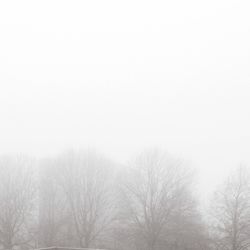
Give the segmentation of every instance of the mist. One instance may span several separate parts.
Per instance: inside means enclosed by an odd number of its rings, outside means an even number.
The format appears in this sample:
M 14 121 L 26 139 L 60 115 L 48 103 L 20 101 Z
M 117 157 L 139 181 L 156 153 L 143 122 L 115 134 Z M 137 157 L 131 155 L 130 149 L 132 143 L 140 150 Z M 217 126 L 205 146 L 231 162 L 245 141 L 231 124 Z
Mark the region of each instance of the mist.
M 21 195 L 25 208 L 20 223 L 34 220 L 33 231 L 20 226 L 20 233 L 26 237 L 13 235 L 13 244 L 0 237 L 3 249 L 49 247 L 56 246 L 79 247 L 97 247 L 111 249 L 183 249 L 181 244 L 175 247 L 161 239 L 170 234 L 162 221 L 164 231 L 153 229 L 154 234 L 144 230 L 142 235 L 134 220 L 122 209 L 118 211 L 128 220 L 121 219 L 112 229 L 118 228 L 119 233 L 112 236 L 105 228 L 103 238 L 87 239 L 80 229 L 86 228 L 81 219 L 73 221 L 69 214 L 77 216 L 75 205 L 78 196 L 72 190 L 73 203 L 68 199 L 73 184 L 50 172 L 41 174 L 42 169 L 75 169 L 82 176 L 89 176 L 84 171 L 89 154 L 94 167 L 102 173 L 99 166 L 105 166 L 109 173 L 106 184 L 120 190 L 119 194 L 108 194 L 108 206 L 122 206 L 127 198 L 127 204 L 137 204 L 133 211 L 138 215 L 140 208 L 132 194 L 148 183 L 145 179 L 131 184 L 135 174 L 144 176 L 138 165 L 152 165 L 163 157 L 168 170 L 173 165 L 192 173 L 193 178 L 185 177 L 191 184 L 182 185 L 190 197 L 186 202 L 179 197 L 178 203 L 186 204 L 193 199 L 197 202 L 197 207 L 193 206 L 191 211 L 202 211 L 202 220 L 207 220 L 212 199 L 223 204 L 223 198 L 213 197 L 217 191 L 227 194 L 230 200 L 233 191 L 225 187 L 228 180 L 242 169 L 248 174 L 250 163 L 250 115 L 249 111 L 250 101 L 250 16 L 250 3 L 244 0 L 178 1 L 72 1 L 12 1 L 0 2 L 0 146 L 1 170 L 15 180 L 17 175 L 31 177 L 24 182 L 30 183 L 20 189 L 29 190 L 27 196 Z M 47 191 L 39 196 L 33 185 L 41 185 L 43 178 L 50 178 L 57 183 L 55 197 L 63 197 L 66 208 L 60 218 L 56 218 L 53 225 L 66 216 L 63 226 L 51 240 L 43 233 L 51 226 L 41 224 L 34 214 L 47 214 L 48 207 L 38 210 L 36 201 L 45 196 Z M 239 250 L 248 249 L 248 242 L 236 242 L 233 249 L 217 231 L 211 232 L 211 225 L 201 223 L 204 233 L 197 238 L 201 239 L 203 248 L 211 248 L 207 241 L 216 241 L 217 249 L 228 249 Z M 154 187 L 157 193 L 172 177 L 166 174 L 167 178 Z M 185 245 L 193 249 L 201 247 L 188 245 L 190 241 L 197 242 L 189 235 L 185 235 Z M 127 176 L 126 184 L 118 189 L 117 184 L 122 175 Z M 135 225 L 126 229 L 131 235 L 124 234 L 119 224 Z M 139 161 L 141 155 L 150 155 L 153 160 L 146 164 L 144 160 Z M 230 188 L 242 182 L 242 176 L 229 183 Z M 173 217 L 162 217 L 172 225 Z M 65 228 L 74 232 L 70 240 Z M 8 185 L 3 181 L 1 195 Z M 163 170 L 153 169 L 156 177 Z M 24 173 L 20 174 L 18 168 L 23 165 Z M 71 178 L 78 183 L 74 171 Z M 136 165 L 134 173 L 127 170 Z M 35 171 L 29 176 L 27 168 Z M 145 244 L 143 237 L 152 240 Z M 174 197 L 177 189 L 170 189 Z M 133 190 L 126 189 L 129 182 Z M 157 216 L 163 212 L 157 209 Z M 151 156 L 156 151 L 159 156 Z M 117 198 L 110 201 L 110 196 Z M 118 215 L 116 210 L 111 215 Z M 98 221 L 96 228 L 101 228 Z

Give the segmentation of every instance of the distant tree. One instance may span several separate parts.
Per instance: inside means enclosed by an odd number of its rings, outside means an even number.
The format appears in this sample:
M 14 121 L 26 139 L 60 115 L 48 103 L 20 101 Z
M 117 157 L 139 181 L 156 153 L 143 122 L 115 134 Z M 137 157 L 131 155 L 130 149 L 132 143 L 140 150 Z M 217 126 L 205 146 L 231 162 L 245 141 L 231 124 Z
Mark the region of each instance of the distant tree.
M 20 156 L 2 156 L 0 159 L 0 243 L 4 249 L 8 249 L 10 250 L 17 246 L 27 246 L 33 239 L 33 234 L 32 230 L 34 219 L 35 200 L 36 188 L 34 182 L 34 173 L 32 169 L 33 160 Z
M 105 235 L 111 228 L 114 215 L 113 213 L 112 178 L 112 163 L 103 157 L 95 153 L 88 151 L 82 151 L 80 152 L 70 152 L 60 157 L 57 162 L 58 168 L 58 173 L 63 190 L 67 201 L 74 225 L 74 227 L 77 243 L 81 247 L 88 247 L 103 244 Z
M 143 153 L 134 159 L 125 175 L 123 173 L 121 188 L 121 199 L 120 203 L 122 212 L 120 218 L 122 226 L 120 230 L 123 232 L 123 237 L 134 245 L 138 249 L 145 249 L 149 250 L 162 249 L 166 249 L 166 236 L 170 236 L 170 232 L 166 234 L 169 230 L 169 226 L 173 223 L 173 219 L 178 209 L 181 209 L 180 204 L 181 199 L 187 194 L 191 179 L 190 173 L 182 165 L 179 161 L 172 158 L 166 153 L 155 150 L 151 150 Z
M 212 225 L 215 248 L 219 250 L 246 250 L 250 248 L 250 186 L 250 182 L 249 175 L 246 169 L 241 166 L 237 171 L 230 176 L 224 186 L 216 192 L 212 204 L 213 225 Z
M 62 246 L 70 242 L 65 241 L 70 241 L 64 232 L 66 228 L 70 228 L 71 223 L 67 222 L 68 216 L 68 208 L 66 198 L 60 185 L 59 184 L 57 168 L 55 158 L 49 159 L 44 159 L 40 162 L 39 167 L 39 238 L 39 247 L 47 247 L 59 245 Z
M 167 226 L 167 230 L 165 231 L 166 245 L 169 246 L 169 249 L 176 250 L 188 250 L 186 249 L 195 250 L 205 250 L 209 249 L 209 238 L 208 233 L 205 222 L 204 222 L 200 213 L 196 199 L 193 196 L 191 191 L 187 189 L 181 191 L 178 199 L 176 208 L 173 213 L 171 217 Z

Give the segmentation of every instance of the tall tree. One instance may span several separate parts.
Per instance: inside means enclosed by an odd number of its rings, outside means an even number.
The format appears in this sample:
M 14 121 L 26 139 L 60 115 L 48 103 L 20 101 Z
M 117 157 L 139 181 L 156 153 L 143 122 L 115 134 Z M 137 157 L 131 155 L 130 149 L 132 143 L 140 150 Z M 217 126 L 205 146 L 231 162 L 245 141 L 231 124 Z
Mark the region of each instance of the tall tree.
M 180 162 L 172 158 L 168 154 L 156 150 L 152 150 L 143 153 L 133 160 L 129 169 L 126 174 L 126 177 L 121 186 L 122 202 L 122 207 L 123 214 L 121 217 L 123 221 L 123 224 L 128 226 L 130 230 L 125 230 L 123 231 L 132 233 L 126 236 L 135 243 L 137 248 L 151 250 L 159 249 L 162 242 L 166 235 L 165 233 L 174 215 L 180 200 L 190 183 L 190 173 L 183 168 Z
M 39 167 L 39 247 L 48 247 L 58 245 L 62 246 L 66 244 L 65 240 L 69 241 L 68 237 L 64 233 L 65 229 L 70 227 L 71 223 L 67 222 L 68 212 L 68 208 L 65 196 L 60 185 L 59 186 L 57 167 L 55 163 L 55 159 L 53 158 L 51 159 L 44 159 L 40 162 Z M 68 225 L 65 224 L 68 223 Z
M 190 190 L 187 189 L 182 191 L 179 197 L 177 202 L 177 206 L 172 215 L 168 224 L 166 232 L 166 245 L 170 247 L 167 248 L 174 250 L 185 250 L 189 249 L 196 250 L 204 250 L 209 248 L 209 240 L 208 233 L 206 229 L 206 225 L 202 218 L 199 210 L 198 203 L 194 196 Z M 167 239 L 170 238 L 170 240 Z
M 59 168 L 58 171 L 61 185 L 62 185 L 67 201 L 74 225 L 76 238 L 80 247 L 88 247 L 102 244 L 99 242 L 109 229 L 113 220 L 112 199 L 112 165 L 110 161 L 95 153 L 88 151 L 83 151 L 81 152 L 71 152 L 60 157 L 57 163 Z
M 23 246 L 28 244 L 32 239 L 31 228 L 34 217 L 34 211 L 35 193 L 36 189 L 34 183 L 34 173 L 32 169 L 32 165 L 33 161 L 25 157 L 19 156 L 2 156 L 0 159 L 0 244 L 6 249 L 12 249 L 16 246 Z
M 237 171 L 230 176 L 227 181 L 222 188 L 215 193 L 214 201 L 213 199 L 212 204 L 212 213 L 214 220 L 213 225 L 213 232 L 215 240 L 215 245 L 217 249 L 224 250 L 244 250 L 249 249 L 250 245 L 250 189 L 249 175 L 244 167 L 240 167 Z

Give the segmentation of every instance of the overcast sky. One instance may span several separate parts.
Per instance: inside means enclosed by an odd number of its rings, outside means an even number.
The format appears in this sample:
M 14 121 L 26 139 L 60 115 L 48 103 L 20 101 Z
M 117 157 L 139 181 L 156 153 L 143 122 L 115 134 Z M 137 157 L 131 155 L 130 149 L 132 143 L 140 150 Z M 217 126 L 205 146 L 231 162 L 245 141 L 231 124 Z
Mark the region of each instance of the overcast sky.
M 96 148 L 108 156 L 122 163 L 126 162 L 130 156 L 146 147 L 157 146 L 183 159 L 199 169 L 200 190 L 209 193 L 222 179 L 223 175 L 228 173 L 229 169 L 241 163 L 250 164 L 250 0 L 175 0 L 156 1 L 122 0 L 108 1 L 103 0 L 59 1 L 9 1 L 0 2 L 0 153 L 27 153 L 38 157 L 59 152 L 68 148 L 92 147 Z

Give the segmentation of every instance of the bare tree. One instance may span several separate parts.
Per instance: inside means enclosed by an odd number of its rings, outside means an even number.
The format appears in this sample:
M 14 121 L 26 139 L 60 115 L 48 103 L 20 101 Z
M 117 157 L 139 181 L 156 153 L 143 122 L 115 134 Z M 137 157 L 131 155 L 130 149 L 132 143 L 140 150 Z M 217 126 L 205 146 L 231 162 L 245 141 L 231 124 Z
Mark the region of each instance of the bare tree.
M 216 192 L 214 200 L 212 202 L 212 213 L 214 221 L 212 227 L 213 225 L 213 232 L 215 240 L 215 245 L 216 249 L 223 250 L 244 250 L 249 249 L 250 245 L 250 187 L 249 176 L 245 168 L 241 167 L 236 171 L 238 172 L 232 174 L 225 184 L 220 190 Z
M 171 217 L 167 227 L 166 234 L 166 244 L 169 249 L 178 250 L 190 249 L 195 250 L 204 250 L 209 248 L 209 240 L 208 233 L 206 229 L 206 225 L 201 216 L 199 209 L 198 204 L 191 191 L 186 188 L 186 189 L 182 191 L 176 201 L 177 205 Z M 170 238 L 170 240 L 167 239 Z
M 62 189 L 58 182 L 58 176 L 57 167 L 55 163 L 55 159 L 53 158 L 51 159 L 45 159 L 41 161 L 39 170 L 39 235 L 39 247 L 48 247 L 58 245 L 62 246 L 70 242 L 70 240 L 65 233 L 65 229 L 70 228 L 71 224 L 67 221 L 68 217 L 68 213 L 66 199 Z
M 127 235 L 128 239 L 132 240 L 136 248 L 152 250 L 159 248 L 166 231 L 172 217 L 177 209 L 180 196 L 182 196 L 190 182 L 190 174 L 182 167 L 180 162 L 171 158 L 168 154 L 155 150 L 151 151 L 148 151 L 140 155 L 131 163 L 131 167 L 127 173 L 126 178 L 122 184 L 121 189 L 122 197 L 123 215 L 121 215 L 122 224 L 127 226 L 130 230 L 123 230 L 126 232 L 132 232 Z
M 12 249 L 17 246 L 27 245 L 32 239 L 30 229 L 32 221 L 33 223 L 34 214 L 35 188 L 33 179 L 32 162 L 31 160 L 21 156 L 4 156 L 0 158 L 0 244 L 6 249 Z
M 63 188 L 68 204 L 70 213 L 72 214 L 72 219 L 74 223 L 74 228 L 79 247 L 87 247 L 101 244 L 100 242 L 105 233 L 109 230 L 113 219 L 112 202 L 112 192 L 111 188 L 112 178 L 112 165 L 110 161 L 95 153 L 87 151 L 81 152 L 71 152 L 59 158 L 57 163 L 58 165 L 58 172 L 60 176 L 60 182 Z

